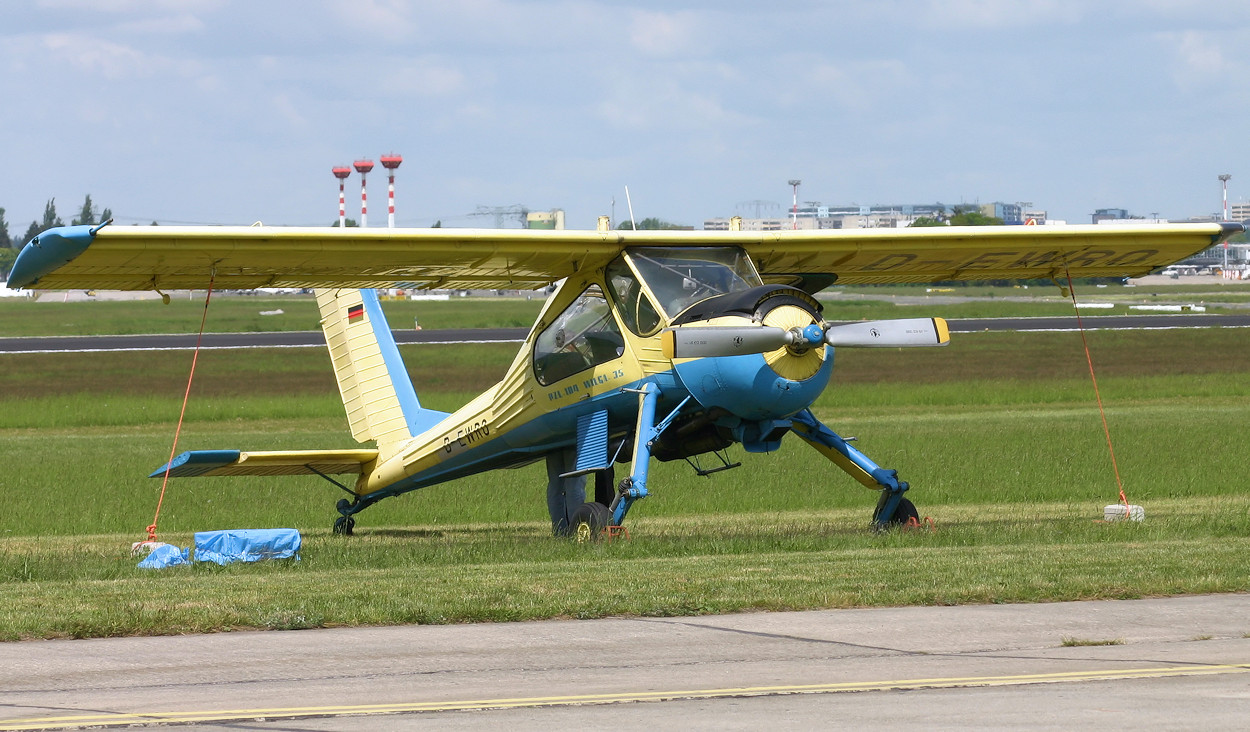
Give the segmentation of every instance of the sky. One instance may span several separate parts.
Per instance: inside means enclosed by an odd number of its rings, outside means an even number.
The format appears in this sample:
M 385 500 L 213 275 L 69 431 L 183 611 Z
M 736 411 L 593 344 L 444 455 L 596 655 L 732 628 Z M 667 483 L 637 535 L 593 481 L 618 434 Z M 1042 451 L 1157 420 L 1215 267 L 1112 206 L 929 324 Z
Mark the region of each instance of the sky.
M 11 0 L 0 11 L 0 147 L 6 164 L 0 194 L 11 234 L 18 239 L 51 197 L 67 223 L 88 194 L 121 223 L 327 225 L 337 221 L 338 187 L 331 167 L 395 152 L 404 158 L 396 179 L 398 226 L 494 226 L 494 217 L 470 215 L 484 207 L 564 208 L 569 228 L 593 228 L 599 214 L 628 220 L 627 186 L 636 218 L 655 217 L 699 228 L 706 217 L 784 215 L 792 200 L 788 179 L 802 179 L 799 199 L 833 205 L 1026 202 L 1070 223 L 1088 223 L 1095 208 L 1124 208 L 1134 215 L 1176 218 L 1215 214 L 1221 209 L 1219 173 L 1230 173 L 1229 200 L 1250 198 L 1250 52 L 1250 3 L 1195 0 L 841 0 L 834 2 L 531 0 L 250 0 Z M 386 180 L 379 165 L 369 177 L 370 226 L 386 226 Z M 359 175 L 348 179 L 348 215 L 359 219 Z

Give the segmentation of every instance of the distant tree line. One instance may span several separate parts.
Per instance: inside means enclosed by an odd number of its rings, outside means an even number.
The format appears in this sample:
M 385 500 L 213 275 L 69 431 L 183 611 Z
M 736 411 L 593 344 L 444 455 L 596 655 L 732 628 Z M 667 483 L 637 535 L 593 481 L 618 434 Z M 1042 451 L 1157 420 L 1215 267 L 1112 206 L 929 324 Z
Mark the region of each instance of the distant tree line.
M 5 208 L 0 207 L 0 248 L 19 248 L 42 232 L 55 227 L 65 226 L 65 222 L 57 213 L 54 197 L 45 204 L 42 220 L 33 220 L 22 237 L 15 242 L 10 233 Z M 71 225 L 96 224 L 112 219 L 111 209 L 106 208 L 101 211 L 97 211 L 90 195 L 88 193 L 78 214 L 71 219 Z
M 913 227 L 958 226 L 974 226 L 1001 225 L 1005 223 L 1001 218 L 984 215 L 976 206 L 955 205 L 951 216 L 947 217 L 940 214 L 936 217 L 919 217 L 908 226 Z
M 20 239 L 14 240 L 10 233 L 5 208 L 0 207 L 0 271 L 6 275 L 22 246 L 41 233 L 49 229 L 65 225 L 63 219 L 57 214 L 54 198 L 47 201 L 42 219 L 32 221 Z M 78 214 L 71 219 L 72 225 L 95 224 L 107 221 L 112 218 L 112 211 L 107 208 L 97 212 L 95 205 L 88 193 Z
M 633 221 L 623 221 L 618 224 L 618 230 L 630 230 L 634 229 L 643 230 L 687 230 L 693 228 L 689 226 L 677 224 L 653 217 L 649 217 L 638 221 L 636 227 Z

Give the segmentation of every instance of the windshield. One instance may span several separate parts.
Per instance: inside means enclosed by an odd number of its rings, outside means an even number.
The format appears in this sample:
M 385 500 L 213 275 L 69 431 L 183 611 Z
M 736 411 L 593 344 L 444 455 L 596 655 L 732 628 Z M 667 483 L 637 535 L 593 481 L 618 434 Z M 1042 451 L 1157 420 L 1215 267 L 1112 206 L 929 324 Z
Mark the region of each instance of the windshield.
M 692 247 L 688 248 L 630 248 L 626 255 L 670 318 L 695 303 L 712 296 L 749 289 L 762 283 L 752 263 L 742 250 L 732 247 Z

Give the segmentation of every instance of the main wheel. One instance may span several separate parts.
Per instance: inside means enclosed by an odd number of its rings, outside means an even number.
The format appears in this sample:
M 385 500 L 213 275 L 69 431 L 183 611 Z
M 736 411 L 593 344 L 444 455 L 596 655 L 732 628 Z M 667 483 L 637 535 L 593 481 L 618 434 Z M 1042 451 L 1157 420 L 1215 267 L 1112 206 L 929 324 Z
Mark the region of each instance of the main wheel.
M 918 511 L 913 502 L 906 498 L 901 498 L 890 522 L 893 525 L 907 525 L 913 520 L 919 521 L 919 516 Z
M 333 532 L 338 535 L 351 536 L 353 532 L 355 522 L 353 517 L 347 516 L 341 516 L 335 520 L 333 527 Z
M 609 525 L 612 515 L 608 508 L 599 502 L 586 502 L 573 513 L 570 524 L 571 535 L 579 543 L 585 543 L 598 540 L 604 528 Z

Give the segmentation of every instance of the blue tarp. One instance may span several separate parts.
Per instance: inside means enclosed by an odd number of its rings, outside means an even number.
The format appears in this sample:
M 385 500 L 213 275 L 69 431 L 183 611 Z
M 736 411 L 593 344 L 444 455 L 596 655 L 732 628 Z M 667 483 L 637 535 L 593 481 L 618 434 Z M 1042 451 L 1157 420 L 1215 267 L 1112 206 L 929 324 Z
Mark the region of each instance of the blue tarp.
M 163 568 L 190 563 L 189 554 L 190 550 L 167 544 L 159 544 L 138 564 L 138 568 Z
M 208 561 L 222 565 L 237 561 L 252 562 L 265 559 L 299 559 L 298 552 L 301 546 L 301 537 L 296 529 L 255 529 L 251 530 L 228 530 L 195 533 L 195 561 Z
M 195 533 L 194 561 L 205 561 L 223 565 L 234 562 L 251 562 L 267 559 L 300 559 L 298 554 L 302 541 L 299 532 L 294 529 L 255 529 L 251 530 L 226 530 Z M 160 543 L 138 564 L 139 568 L 163 568 L 192 563 L 191 550 Z

